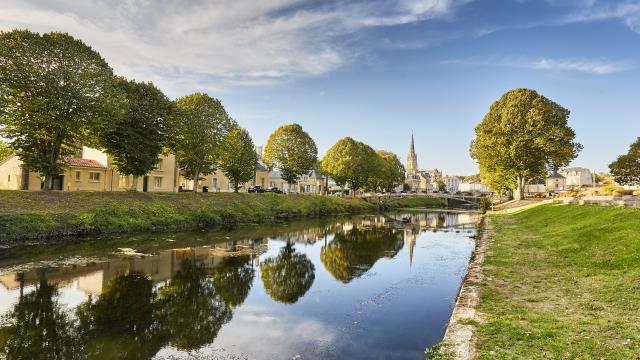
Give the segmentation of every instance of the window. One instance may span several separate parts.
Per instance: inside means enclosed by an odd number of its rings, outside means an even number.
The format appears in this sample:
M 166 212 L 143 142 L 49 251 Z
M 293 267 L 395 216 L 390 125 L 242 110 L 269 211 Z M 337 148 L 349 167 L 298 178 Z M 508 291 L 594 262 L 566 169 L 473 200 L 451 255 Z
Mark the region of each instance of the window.
M 217 178 L 213 178 L 212 181 L 212 188 L 217 190 L 218 186 L 218 181 L 217 181 L 218 179 Z
M 9 182 L 10 184 L 11 180 L 11 175 L 8 175 L 7 182 Z
M 100 173 L 98 172 L 90 172 L 89 175 L 89 180 L 92 182 L 99 182 L 100 180 Z
M 162 171 L 163 164 L 163 160 L 162 159 L 158 159 L 158 160 L 155 170 L 158 171 Z
M 75 174 L 75 181 L 80 181 L 81 179 L 81 173 L 80 171 L 76 171 Z
M 162 182 L 163 178 L 161 177 L 156 176 L 155 178 L 154 176 L 154 187 L 157 188 L 161 188 L 162 186 Z

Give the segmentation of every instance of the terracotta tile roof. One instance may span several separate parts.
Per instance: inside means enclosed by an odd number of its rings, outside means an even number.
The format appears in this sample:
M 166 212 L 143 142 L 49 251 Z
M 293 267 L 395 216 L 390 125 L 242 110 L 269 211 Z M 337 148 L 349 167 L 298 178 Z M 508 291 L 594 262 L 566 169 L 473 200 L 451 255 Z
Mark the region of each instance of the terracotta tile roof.
M 73 167 L 77 167 L 96 168 L 104 169 L 107 167 L 95 160 L 70 157 L 65 157 L 64 162 L 68 165 Z

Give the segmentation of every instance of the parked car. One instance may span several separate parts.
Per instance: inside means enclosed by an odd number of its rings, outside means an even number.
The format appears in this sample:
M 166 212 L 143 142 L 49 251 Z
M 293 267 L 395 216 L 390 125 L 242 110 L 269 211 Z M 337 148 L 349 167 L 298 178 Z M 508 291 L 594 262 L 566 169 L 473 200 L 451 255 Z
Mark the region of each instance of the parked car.
M 248 188 L 248 192 L 251 193 L 264 193 L 265 191 L 265 189 L 261 186 L 252 186 Z
M 267 189 L 264 191 L 273 193 L 282 194 L 283 192 L 283 191 L 276 187 L 272 187 Z

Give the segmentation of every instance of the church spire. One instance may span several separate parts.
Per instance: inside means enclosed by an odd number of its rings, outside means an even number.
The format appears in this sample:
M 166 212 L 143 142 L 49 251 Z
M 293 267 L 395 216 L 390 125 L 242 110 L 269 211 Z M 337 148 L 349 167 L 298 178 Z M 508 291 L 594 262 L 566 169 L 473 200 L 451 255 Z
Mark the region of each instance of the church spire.
M 413 174 L 417 174 L 418 172 L 417 156 L 415 152 L 414 139 L 413 132 L 411 136 L 411 141 L 409 154 L 407 159 L 406 170 L 409 173 Z

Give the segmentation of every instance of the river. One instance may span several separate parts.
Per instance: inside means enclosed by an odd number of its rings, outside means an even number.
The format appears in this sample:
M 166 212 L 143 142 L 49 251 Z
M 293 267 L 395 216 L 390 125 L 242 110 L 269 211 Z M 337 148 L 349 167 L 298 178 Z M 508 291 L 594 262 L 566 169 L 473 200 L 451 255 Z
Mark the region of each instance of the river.
M 424 350 L 442 339 L 462 279 L 474 247 L 477 213 L 406 212 L 297 221 L 271 225 L 246 225 L 230 229 L 171 234 L 154 234 L 70 240 L 62 244 L 26 246 L 0 250 L 0 352 L 11 359 L 31 358 L 66 359 L 425 359 Z

